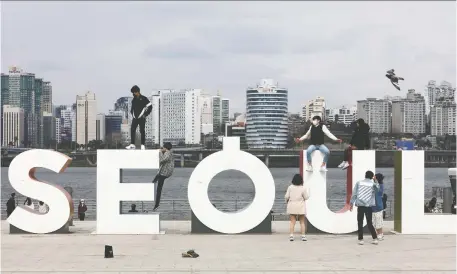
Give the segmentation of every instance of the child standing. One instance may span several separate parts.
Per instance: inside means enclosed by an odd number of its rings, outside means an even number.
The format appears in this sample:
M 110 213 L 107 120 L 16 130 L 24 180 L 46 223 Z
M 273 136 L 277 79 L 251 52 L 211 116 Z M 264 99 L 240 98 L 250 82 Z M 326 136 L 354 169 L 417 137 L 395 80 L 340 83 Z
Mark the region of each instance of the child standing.
M 292 180 L 292 184 L 289 186 L 285 195 L 285 199 L 287 204 L 287 212 L 290 216 L 290 236 L 289 240 L 294 242 L 294 230 L 297 219 L 297 215 L 300 223 L 301 237 L 301 241 L 307 241 L 305 234 L 305 223 L 306 207 L 305 202 L 309 197 L 309 190 L 303 186 L 303 177 L 299 174 L 295 174 Z

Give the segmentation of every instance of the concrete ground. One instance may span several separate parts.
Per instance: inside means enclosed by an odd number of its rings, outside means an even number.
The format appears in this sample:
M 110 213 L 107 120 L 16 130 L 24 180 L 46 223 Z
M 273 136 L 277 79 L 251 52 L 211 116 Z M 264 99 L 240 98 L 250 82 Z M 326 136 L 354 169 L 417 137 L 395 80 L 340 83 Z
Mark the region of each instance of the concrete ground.
M 1 253 L 1 273 L 95 273 L 161 273 L 165 274 L 180 273 L 222 274 L 227 273 L 249 274 L 260 273 L 278 274 L 315 273 L 446 273 L 456 273 L 456 235 L 397 235 L 387 232 L 385 238 L 378 246 L 371 245 L 368 236 L 364 246 L 357 245 L 356 235 L 308 235 L 308 242 L 288 242 L 288 222 L 273 222 L 275 234 L 271 235 L 190 235 L 190 222 L 166 221 L 162 222 L 162 228 L 168 233 L 164 235 L 128 235 L 122 236 L 89 234 L 95 230 L 96 223 L 92 221 L 83 222 L 75 221 L 75 225 L 70 229 L 75 233 L 63 235 L 9 235 L 7 222 L 2 220 Z M 181 253 L 194 248 L 200 255 L 198 259 L 182 258 Z M 114 258 L 105 260 L 104 256 L 104 244 L 113 246 Z M 386 222 L 387 230 L 391 230 L 393 222 Z

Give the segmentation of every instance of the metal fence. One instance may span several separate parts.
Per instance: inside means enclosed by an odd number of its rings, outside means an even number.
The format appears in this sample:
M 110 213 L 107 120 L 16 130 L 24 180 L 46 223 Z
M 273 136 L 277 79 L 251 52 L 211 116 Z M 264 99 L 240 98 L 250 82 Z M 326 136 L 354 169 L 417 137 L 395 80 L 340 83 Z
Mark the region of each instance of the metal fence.
M 188 200 L 186 199 L 163 199 L 161 202 L 159 211 L 161 220 L 191 220 L 191 212 Z M 212 200 L 211 202 L 218 210 L 226 212 L 235 212 L 248 206 L 251 202 L 249 201 L 238 199 L 232 200 Z M 132 204 L 136 204 L 136 209 L 138 213 L 147 214 L 152 212 L 154 205 L 154 201 L 124 201 L 120 203 L 120 208 L 121 214 L 128 214 Z M 284 199 L 276 199 L 272 209 L 272 213 L 274 220 L 287 220 L 286 205 Z M 96 220 L 96 209 L 97 205 L 95 199 L 88 199 L 90 200 L 85 200 L 87 208 L 86 217 L 87 220 Z M 346 200 L 338 199 L 327 199 L 327 204 L 330 210 L 335 211 L 335 212 L 343 208 Z M 388 219 L 393 219 L 393 201 L 387 201 L 386 215 Z M 2 199 L 1 204 L 1 216 L 2 220 L 6 219 L 6 204 L 7 200 Z M 78 200 L 73 200 L 75 212 L 73 218 L 78 219 L 77 212 L 79 202 Z M 26 197 L 17 197 L 16 201 L 20 201 L 21 206 Z M 38 210 L 38 202 L 34 201 L 35 210 Z

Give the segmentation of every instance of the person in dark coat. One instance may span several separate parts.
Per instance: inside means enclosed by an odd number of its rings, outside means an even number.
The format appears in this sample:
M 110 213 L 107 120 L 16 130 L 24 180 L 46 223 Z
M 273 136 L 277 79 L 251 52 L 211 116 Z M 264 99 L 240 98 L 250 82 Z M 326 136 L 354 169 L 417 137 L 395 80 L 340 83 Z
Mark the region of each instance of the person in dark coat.
M 370 139 L 369 134 L 370 128 L 368 124 L 361 118 L 359 118 L 356 123 L 356 128 L 355 128 L 351 139 L 350 144 L 344 151 L 344 157 L 343 161 L 338 167 L 344 170 L 348 168 L 352 159 L 352 150 L 364 150 L 370 148 Z
M 80 220 L 83 221 L 84 221 L 85 218 L 85 214 L 87 210 L 87 207 L 85 203 L 84 199 L 81 199 L 79 204 L 78 207 L 78 215 Z
M 16 205 L 15 197 L 15 193 L 12 193 L 6 204 L 7 219 L 10 216 L 15 209 Z
M 388 198 L 387 194 L 384 193 L 382 198 L 383 206 L 383 219 L 387 218 L 386 217 L 387 202 L 387 198 Z

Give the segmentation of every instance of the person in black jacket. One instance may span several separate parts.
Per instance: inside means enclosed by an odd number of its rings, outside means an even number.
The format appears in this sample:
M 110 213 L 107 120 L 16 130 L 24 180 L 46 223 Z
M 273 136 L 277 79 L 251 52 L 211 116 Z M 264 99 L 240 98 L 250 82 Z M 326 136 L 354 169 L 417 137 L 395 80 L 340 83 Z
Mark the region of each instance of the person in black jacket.
M 16 208 L 15 193 L 12 193 L 11 196 L 7 202 L 6 207 L 7 217 L 9 217 L 15 209 Z
M 352 150 L 364 150 L 370 148 L 370 139 L 369 134 L 370 128 L 368 124 L 361 118 L 359 118 L 356 123 L 357 126 L 354 130 L 349 146 L 345 149 L 344 154 L 344 159 L 342 163 L 338 167 L 343 169 L 347 169 L 350 165 L 351 158 L 352 154 Z
M 139 87 L 135 85 L 130 89 L 134 97 L 132 101 L 132 104 L 130 112 L 132 116 L 131 131 L 131 144 L 125 148 L 130 149 L 136 149 L 135 142 L 135 136 L 138 125 L 140 126 L 141 142 L 141 149 L 144 150 L 145 148 L 145 129 L 146 117 L 151 113 L 152 109 L 152 104 L 146 96 L 141 95 Z

